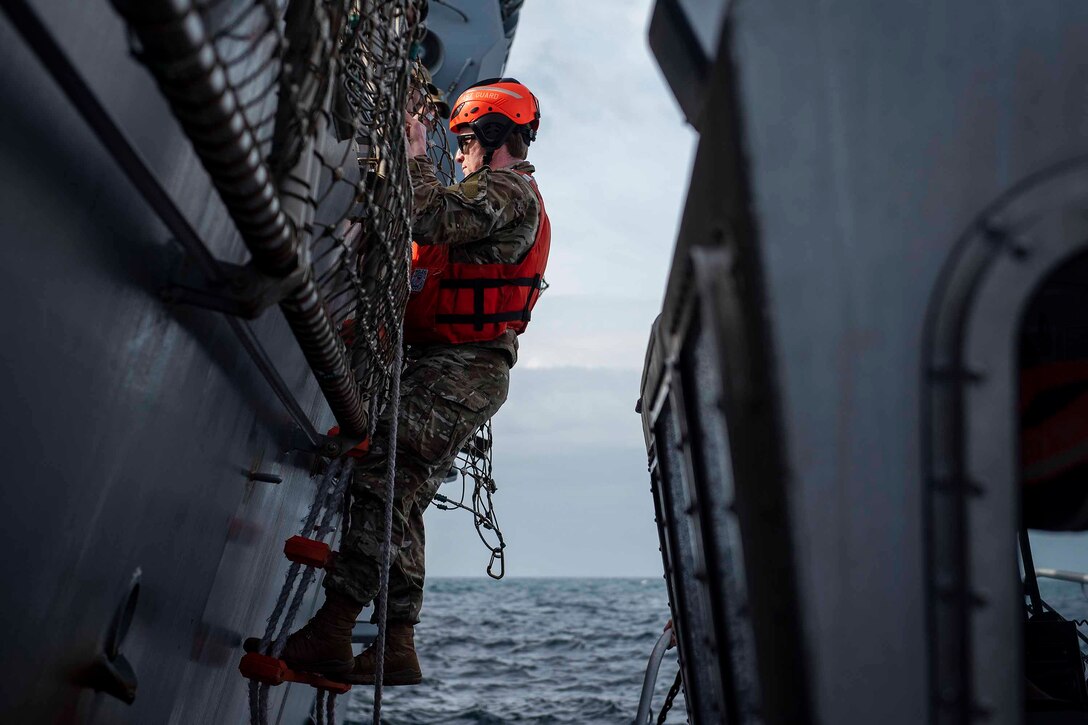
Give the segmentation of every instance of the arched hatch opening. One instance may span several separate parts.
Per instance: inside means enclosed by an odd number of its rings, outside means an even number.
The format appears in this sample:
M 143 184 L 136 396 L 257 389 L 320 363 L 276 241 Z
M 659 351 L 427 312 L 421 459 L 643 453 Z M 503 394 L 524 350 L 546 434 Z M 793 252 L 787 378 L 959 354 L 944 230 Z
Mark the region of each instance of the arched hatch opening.
M 1024 465 L 1037 463 L 1035 453 L 1021 453 L 1021 441 L 1028 445 L 1031 418 L 1022 407 L 1023 392 L 1031 392 L 1031 365 L 1051 331 L 1039 327 L 1044 316 L 1050 326 L 1069 327 L 1086 322 L 1079 334 L 1088 351 L 1088 303 L 1074 313 L 1055 314 L 1055 290 L 1069 286 L 1072 277 L 1088 291 L 1088 159 L 1076 158 L 1025 179 L 984 209 L 956 243 L 933 293 L 924 336 L 922 415 L 924 455 L 928 641 L 931 724 L 1001 723 L 1024 725 L 1051 722 L 1028 697 L 1026 654 L 1034 648 L 1026 621 L 1033 612 L 1027 607 L 1025 567 L 1020 564 L 1023 523 L 1038 524 L 1029 506 Z M 1036 400 L 1032 417 L 1076 389 L 1067 387 L 1064 393 L 1050 393 Z M 1049 539 L 1031 534 L 1032 541 Z M 1066 654 L 1079 659 L 1079 650 Z
M 1088 252 L 1081 252 L 1062 262 L 1041 283 L 1027 304 L 1020 327 L 1018 348 L 1018 400 L 1021 548 L 1021 568 L 1025 584 L 1024 661 L 1026 723 L 1050 723 L 1061 712 L 1066 722 L 1088 722 L 1088 688 L 1085 683 L 1085 661 L 1088 651 L 1088 472 Z

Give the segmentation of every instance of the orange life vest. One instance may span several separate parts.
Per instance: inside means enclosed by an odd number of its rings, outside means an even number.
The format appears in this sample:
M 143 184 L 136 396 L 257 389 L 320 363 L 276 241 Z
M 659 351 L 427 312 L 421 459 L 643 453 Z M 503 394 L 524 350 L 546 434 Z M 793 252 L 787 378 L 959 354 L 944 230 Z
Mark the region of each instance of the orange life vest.
M 483 264 L 451 262 L 449 245 L 421 245 L 413 242 L 411 293 L 405 313 L 405 341 L 409 343 L 443 342 L 448 343 L 482 342 L 495 339 L 511 328 L 519 334 L 525 330 L 539 295 L 550 248 L 550 223 L 534 179 L 528 174 L 516 171 L 526 177 L 539 202 L 540 219 L 534 243 L 521 262 Z

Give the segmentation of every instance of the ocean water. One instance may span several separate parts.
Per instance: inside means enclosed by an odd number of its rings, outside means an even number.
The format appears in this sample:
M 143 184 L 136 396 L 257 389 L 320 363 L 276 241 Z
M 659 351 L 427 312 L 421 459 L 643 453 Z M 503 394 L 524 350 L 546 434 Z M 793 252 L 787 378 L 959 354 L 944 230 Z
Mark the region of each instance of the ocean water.
M 415 636 L 425 681 L 420 686 L 389 688 L 383 693 L 382 720 L 389 725 L 451 725 L 523 723 L 560 723 L 629 725 L 634 719 L 649 655 L 669 616 L 664 582 L 660 579 L 429 579 L 424 608 Z M 359 724 L 372 722 L 373 689 L 355 687 L 349 696 L 346 722 Z M 678 670 L 675 650 L 669 651 L 661 668 L 653 709 L 657 713 Z M 668 723 L 687 722 L 682 693 L 671 711 Z
M 1044 602 L 1052 607 L 1066 619 L 1079 620 L 1083 621 L 1088 620 L 1088 586 L 1056 580 L 1039 579 L 1040 593 Z M 1088 635 L 1088 628 L 1082 626 L 1082 630 Z
M 497 582 L 485 579 L 437 579 L 429 581 L 424 613 L 415 633 L 425 680 L 421 686 L 386 689 L 383 701 L 383 723 L 390 725 L 501 725 L 506 723 L 630 725 L 634 719 L 648 656 L 668 617 L 667 596 L 662 578 L 645 579 L 511 579 Z M 1088 620 L 1088 594 L 1081 585 L 1052 580 L 1040 580 L 1042 598 L 1066 618 Z M 360 725 L 372 723 L 372 688 L 354 688 L 349 696 L 346 723 Z M 659 710 L 678 669 L 673 649 L 662 664 L 654 700 L 654 713 Z M 666 721 L 671 724 L 687 722 L 682 693 Z

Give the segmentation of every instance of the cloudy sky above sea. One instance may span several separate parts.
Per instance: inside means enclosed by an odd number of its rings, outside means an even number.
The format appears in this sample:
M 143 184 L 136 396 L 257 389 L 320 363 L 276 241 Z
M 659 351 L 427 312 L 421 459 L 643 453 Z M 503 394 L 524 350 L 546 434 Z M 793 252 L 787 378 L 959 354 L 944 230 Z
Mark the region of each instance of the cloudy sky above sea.
M 494 420 L 496 509 L 507 544 L 507 571 L 509 576 L 662 576 L 640 419 L 634 411 L 650 324 L 659 310 L 688 181 L 696 134 L 685 122 L 649 50 L 646 35 L 652 0 L 531 0 L 525 4 L 506 71 L 533 89 L 541 100 L 541 136 L 529 151 L 553 226 L 553 242 L 547 278 L 551 286 L 536 309 L 532 325 L 521 341 L 521 359 L 513 370 L 509 400 Z M 466 513 L 431 510 L 427 513 L 428 571 L 431 576 L 480 576 L 489 558 Z

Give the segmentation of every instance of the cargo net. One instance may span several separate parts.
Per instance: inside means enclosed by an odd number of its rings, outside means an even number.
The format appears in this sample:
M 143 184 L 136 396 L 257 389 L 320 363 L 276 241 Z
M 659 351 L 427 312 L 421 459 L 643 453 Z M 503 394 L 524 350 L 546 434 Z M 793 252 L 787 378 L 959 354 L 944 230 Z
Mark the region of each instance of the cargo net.
M 485 571 L 493 579 L 501 579 L 505 573 L 505 541 L 498 524 L 492 498 L 497 490 L 492 474 L 492 424 L 490 419 L 478 429 L 467 444 L 460 451 L 446 476 L 445 484 L 460 484 L 460 494 L 456 497 L 436 493 L 433 503 L 435 507 L 444 510 L 462 509 L 472 514 L 476 532 L 491 556 Z
M 420 63 L 412 58 L 422 33 L 427 0 L 206 0 L 197 3 L 113 0 L 132 28 L 134 51 L 150 67 L 203 162 L 259 268 L 281 274 L 301 268 L 305 280 L 281 306 L 342 426 L 371 431 L 390 388 L 399 330 L 409 290 L 411 189 L 407 174 L 405 112 L 416 114 L 432 129 L 429 155 L 444 180 L 453 180 L 453 163 L 441 120 L 448 107 Z

